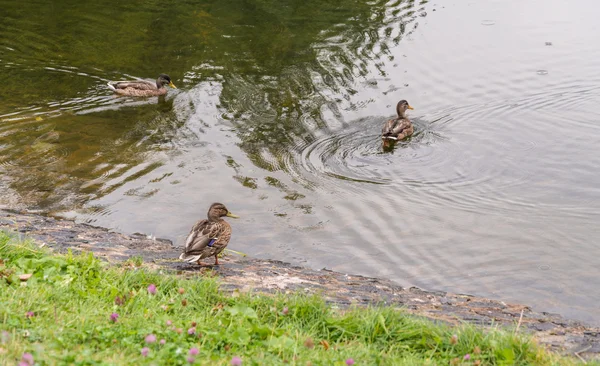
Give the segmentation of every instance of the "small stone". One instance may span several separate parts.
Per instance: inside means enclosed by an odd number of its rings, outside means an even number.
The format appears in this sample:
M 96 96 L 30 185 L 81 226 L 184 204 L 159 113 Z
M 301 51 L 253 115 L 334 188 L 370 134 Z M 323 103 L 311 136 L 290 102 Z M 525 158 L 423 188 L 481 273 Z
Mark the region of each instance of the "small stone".
M 34 275 L 32 274 L 22 274 L 18 276 L 21 281 L 26 281 L 32 277 Z

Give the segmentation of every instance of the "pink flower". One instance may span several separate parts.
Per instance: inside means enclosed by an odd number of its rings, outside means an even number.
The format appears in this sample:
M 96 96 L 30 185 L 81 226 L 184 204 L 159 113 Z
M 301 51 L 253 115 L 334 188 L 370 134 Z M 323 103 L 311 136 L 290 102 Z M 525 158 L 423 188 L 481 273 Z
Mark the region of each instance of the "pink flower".
M 29 318 L 35 317 L 35 313 L 31 311 L 30 311 L 26 313 L 26 317 Z
M 239 357 L 236 356 L 232 358 L 231 363 L 232 366 L 241 366 L 242 364 L 242 359 Z
M 7 331 L 2 331 L 1 335 L 0 336 L 0 343 L 8 343 L 10 339 L 10 333 Z
M 172 321 L 171 320 L 167 320 L 166 323 L 167 326 L 171 326 L 172 325 Z
M 149 294 L 154 295 L 155 295 L 157 290 L 156 285 L 152 284 L 150 284 L 147 289 Z
M 119 315 L 116 313 L 112 313 L 110 316 L 110 320 L 115 323 L 117 322 Z
M 187 358 L 188 363 L 193 364 L 195 362 L 195 358 L 190 356 L 190 357 Z
M 150 350 L 148 347 L 145 347 L 141 349 L 141 355 L 144 357 L 146 357 L 148 354 Z
M 166 340 L 165 339 L 161 339 L 159 343 L 162 345 L 166 344 Z
M 350 358 L 346 360 L 346 365 L 350 366 L 355 364 L 355 361 L 351 358 Z
M 34 365 L 34 358 L 32 354 L 30 353 L 24 353 L 22 356 L 21 363 L 23 363 L 26 365 Z
M 190 328 L 189 327 L 188 331 L 187 331 L 189 335 L 194 335 L 196 332 L 196 328 L 194 327 Z
M 465 360 L 470 360 L 470 354 L 464 354 L 466 355 L 462 358 Z
M 155 343 L 157 339 L 155 335 L 154 334 L 150 334 L 145 337 L 145 342 L 150 344 L 151 343 Z
M 192 356 L 195 356 L 199 354 L 199 350 L 196 348 L 192 348 L 189 350 L 189 354 Z
M 282 311 L 283 315 L 287 315 L 289 312 L 289 311 L 288 307 L 284 307 Z

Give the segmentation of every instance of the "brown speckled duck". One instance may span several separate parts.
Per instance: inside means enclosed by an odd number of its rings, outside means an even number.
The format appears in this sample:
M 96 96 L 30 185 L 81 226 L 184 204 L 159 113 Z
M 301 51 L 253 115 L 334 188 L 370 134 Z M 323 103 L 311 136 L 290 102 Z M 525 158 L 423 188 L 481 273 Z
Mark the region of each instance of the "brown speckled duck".
M 184 250 L 178 259 L 191 263 L 196 262 L 201 265 L 200 260 L 208 257 L 215 256 L 215 265 L 218 265 L 218 256 L 225 248 L 228 244 L 231 237 L 232 230 L 231 227 L 222 217 L 229 217 L 236 218 L 239 217 L 229 212 L 225 205 L 218 203 L 213 203 L 208 210 L 208 219 L 201 220 L 196 223 L 187 237 Z
M 414 130 L 413 126 L 410 120 L 406 117 L 405 113 L 407 109 L 414 110 L 405 99 L 398 102 L 396 110 L 398 115 L 397 118 L 388 120 L 383 127 L 382 132 L 382 138 L 386 143 L 386 140 L 393 140 L 391 141 L 401 140 L 413 134 Z
M 165 74 L 160 74 L 155 83 L 143 80 L 125 81 L 112 81 L 108 83 L 109 88 L 115 93 L 121 95 L 141 97 L 145 97 L 165 95 L 167 92 L 166 85 L 176 89 L 169 76 Z

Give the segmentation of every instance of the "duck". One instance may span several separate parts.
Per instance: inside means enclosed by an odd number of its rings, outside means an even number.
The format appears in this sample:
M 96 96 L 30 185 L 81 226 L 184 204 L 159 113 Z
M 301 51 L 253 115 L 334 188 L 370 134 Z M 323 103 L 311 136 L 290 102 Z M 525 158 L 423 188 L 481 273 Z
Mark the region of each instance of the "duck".
M 227 246 L 231 238 L 232 230 L 231 225 L 222 218 L 225 217 L 238 218 L 238 216 L 231 213 L 223 203 L 213 203 L 210 207 L 207 214 L 207 218 L 196 222 L 192 228 L 186 240 L 184 250 L 179 259 L 186 262 L 191 263 L 195 262 L 200 265 L 202 259 L 213 256 L 215 257 L 215 265 L 219 265 L 218 256 Z
M 397 105 L 396 109 L 398 117 L 388 120 L 384 125 L 382 129 L 382 139 L 386 142 L 385 140 L 390 140 L 394 141 L 401 140 L 413 134 L 414 130 L 413 126 L 410 120 L 406 117 L 405 113 L 407 109 L 413 110 L 414 108 L 405 100 L 400 100 Z
M 160 74 L 155 83 L 144 80 L 122 81 L 110 81 L 108 84 L 109 88 L 115 93 L 120 95 L 140 97 L 160 96 L 167 94 L 166 84 L 172 88 L 176 89 L 176 87 L 171 80 L 171 78 L 166 74 Z

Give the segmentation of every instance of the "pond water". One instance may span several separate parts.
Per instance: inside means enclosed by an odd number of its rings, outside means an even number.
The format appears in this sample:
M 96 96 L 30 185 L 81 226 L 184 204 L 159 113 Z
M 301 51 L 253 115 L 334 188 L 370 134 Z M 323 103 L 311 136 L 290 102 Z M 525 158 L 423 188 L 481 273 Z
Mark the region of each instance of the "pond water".
M 423 1 L 262 0 L 234 1 L 99 1 L 87 4 L 77 1 L 3 1 L 0 19 L 0 174 L 1 204 L 10 207 L 27 207 L 126 232 L 146 232 L 181 244 L 195 220 L 203 218 L 210 203 L 220 200 L 238 215 L 230 248 L 258 257 L 279 259 L 316 268 L 390 278 L 404 285 L 474 294 L 530 304 L 536 308 L 599 324 L 600 192 L 600 55 L 598 3 L 591 0 L 567 2 L 557 0 Z M 160 72 L 169 74 L 179 89 L 170 89 L 166 97 L 142 99 L 113 96 L 105 84 L 110 80 L 157 77 Z M 392 152 L 383 152 L 378 133 L 399 99 L 407 99 L 416 110 L 409 112 L 417 131 L 410 140 L 399 143 Z

